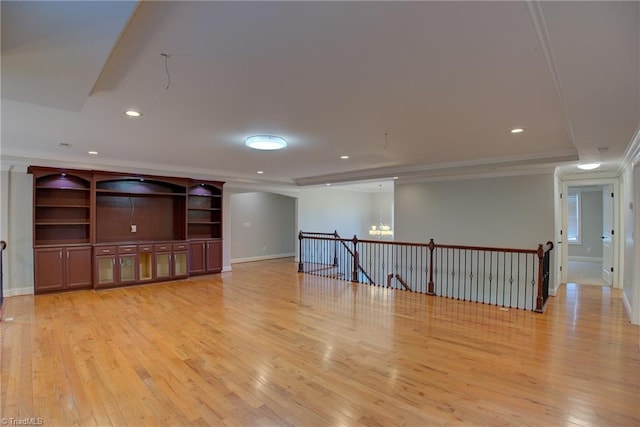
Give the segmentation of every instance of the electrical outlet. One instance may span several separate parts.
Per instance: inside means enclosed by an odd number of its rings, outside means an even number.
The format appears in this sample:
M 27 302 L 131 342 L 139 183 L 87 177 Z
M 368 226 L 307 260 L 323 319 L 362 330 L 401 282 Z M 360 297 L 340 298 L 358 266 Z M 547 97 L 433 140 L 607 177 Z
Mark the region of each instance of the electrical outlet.
M 137 231 L 137 225 L 132 224 L 131 227 L 131 231 L 132 233 L 136 233 Z

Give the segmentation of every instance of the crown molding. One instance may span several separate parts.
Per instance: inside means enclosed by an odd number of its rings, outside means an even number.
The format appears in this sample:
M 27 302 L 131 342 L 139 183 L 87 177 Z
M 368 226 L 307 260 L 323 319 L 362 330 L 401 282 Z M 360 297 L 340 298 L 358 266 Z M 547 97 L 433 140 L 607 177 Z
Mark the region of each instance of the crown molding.
M 462 176 L 466 178 L 473 177 L 508 176 L 530 174 L 553 173 L 558 164 L 577 161 L 578 155 L 576 150 L 572 149 L 560 152 L 488 159 L 432 165 L 422 165 L 376 168 L 295 179 L 295 183 L 299 186 L 319 185 L 329 183 L 349 182 L 378 179 L 387 180 L 398 177 L 399 182 L 413 182 L 437 179 L 455 179 Z
M 559 98 L 564 118 L 565 125 L 572 145 L 576 148 L 575 138 L 564 91 L 562 82 L 556 65 L 556 61 L 553 52 L 551 40 L 548 31 L 545 18 L 542 9 L 541 1 L 525 1 L 535 34 L 541 49 L 549 73 L 552 80 L 555 91 Z
M 634 165 L 640 162 L 640 125 L 639 125 L 633 135 L 622 157 L 622 160 L 620 165 L 619 172 L 621 174 L 627 166 Z

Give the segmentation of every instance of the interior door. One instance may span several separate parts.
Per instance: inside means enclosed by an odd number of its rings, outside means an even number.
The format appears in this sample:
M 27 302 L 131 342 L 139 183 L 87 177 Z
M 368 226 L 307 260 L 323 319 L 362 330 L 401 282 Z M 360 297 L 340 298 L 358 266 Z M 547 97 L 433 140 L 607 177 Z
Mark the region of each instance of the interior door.
M 604 186 L 603 191 L 603 225 L 602 242 L 603 246 L 602 277 L 606 285 L 611 286 L 613 285 L 613 249 L 615 234 L 613 228 L 614 196 L 612 196 L 613 192 L 613 186 L 609 184 Z

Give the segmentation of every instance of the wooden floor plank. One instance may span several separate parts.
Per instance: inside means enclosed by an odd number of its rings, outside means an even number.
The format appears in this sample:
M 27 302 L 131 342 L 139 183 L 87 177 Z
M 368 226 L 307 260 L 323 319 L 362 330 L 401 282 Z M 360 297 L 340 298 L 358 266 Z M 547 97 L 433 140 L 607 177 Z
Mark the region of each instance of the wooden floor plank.
M 1 347 L 0 415 L 7 418 L 41 417 L 45 425 L 228 425 L 304 426 L 473 425 L 640 425 L 640 356 L 638 348 L 639 328 L 627 322 L 619 289 L 567 284 L 549 303 L 545 314 L 489 306 L 297 273 L 294 260 L 286 259 L 234 265 L 234 272 L 167 283 L 96 291 L 81 291 L 50 295 L 10 297 L 5 300 L 4 317 L 13 319 L 0 323 Z

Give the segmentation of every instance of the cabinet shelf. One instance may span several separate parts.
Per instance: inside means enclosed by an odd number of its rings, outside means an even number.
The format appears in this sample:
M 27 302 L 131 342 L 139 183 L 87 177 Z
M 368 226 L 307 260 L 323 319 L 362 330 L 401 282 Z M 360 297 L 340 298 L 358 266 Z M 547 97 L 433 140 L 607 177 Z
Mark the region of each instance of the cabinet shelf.
M 60 204 L 42 204 L 40 203 L 35 205 L 36 208 L 63 208 L 68 209 L 73 208 L 84 209 L 88 209 L 91 207 L 88 205 L 82 205 Z
M 36 190 L 62 190 L 69 191 L 67 190 L 74 191 L 89 192 L 91 188 L 66 187 L 68 186 L 35 186 Z
M 71 225 L 88 225 L 91 223 L 88 221 L 54 221 L 48 220 L 50 221 L 39 221 L 35 222 L 36 227 L 37 226 L 50 226 Z
M 188 210 L 191 211 L 219 211 L 222 209 L 218 208 L 195 208 L 189 207 Z
M 165 196 L 186 197 L 186 193 L 162 192 L 131 192 L 118 190 L 99 189 L 95 190 L 97 195 L 109 195 L 131 197 L 138 197 L 161 196 Z
M 201 225 L 199 224 L 206 225 L 212 225 L 221 224 L 221 222 L 219 221 L 189 221 L 188 224 L 194 224 Z

